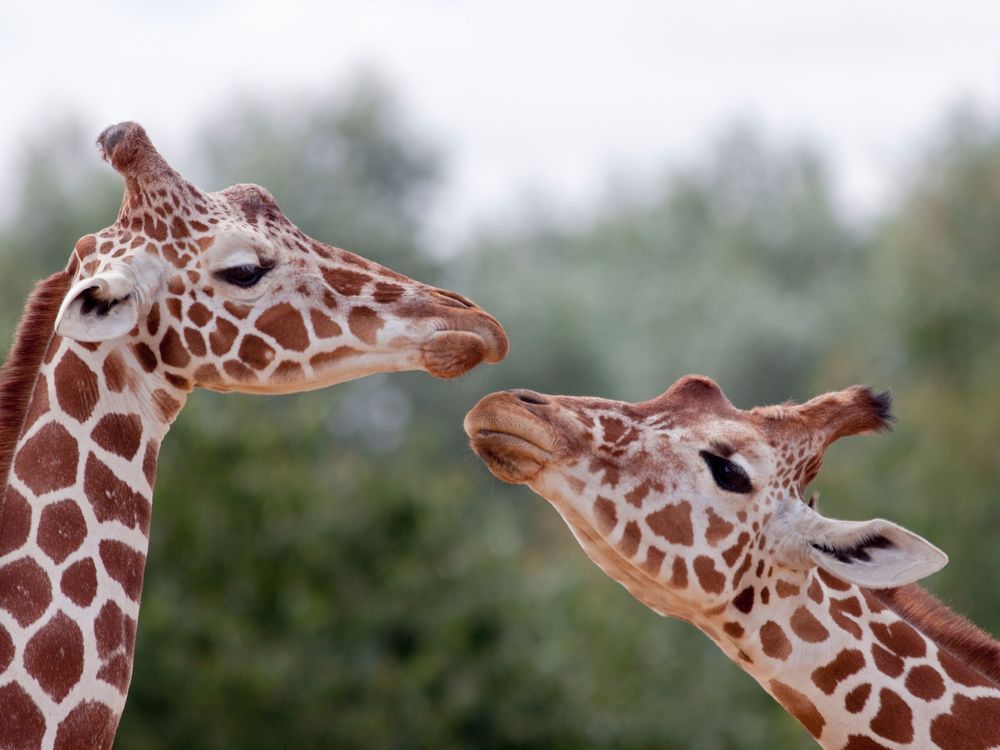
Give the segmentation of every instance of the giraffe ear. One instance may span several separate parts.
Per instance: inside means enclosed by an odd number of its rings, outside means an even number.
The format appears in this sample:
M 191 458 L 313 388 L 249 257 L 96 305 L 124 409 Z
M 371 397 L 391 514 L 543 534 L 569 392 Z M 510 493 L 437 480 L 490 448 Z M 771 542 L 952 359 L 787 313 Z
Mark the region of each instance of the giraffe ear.
M 775 538 L 780 540 L 776 554 L 781 562 L 797 568 L 816 566 L 841 579 L 868 588 L 883 588 L 901 586 L 921 579 L 941 569 L 948 561 L 947 555 L 922 537 L 894 523 L 881 519 L 866 521 L 847 521 L 825 518 L 804 503 L 794 499 L 786 499 L 775 517 Z
M 893 418 L 891 414 L 892 401 L 890 392 L 875 393 L 872 389 L 866 386 L 855 385 L 844 390 L 823 394 L 795 408 L 822 437 L 825 446 L 842 437 L 870 432 L 880 432 L 890 430 Z
M 58 335 L 78 341 L 95 342 L 114 339 L 124 336 L 137 325 L 139 314 L 139 306 L 133 282 L 119 271 L 110 270 L 78 282 L 71 288 L 63 302 L 55 322 L 55 330 Z

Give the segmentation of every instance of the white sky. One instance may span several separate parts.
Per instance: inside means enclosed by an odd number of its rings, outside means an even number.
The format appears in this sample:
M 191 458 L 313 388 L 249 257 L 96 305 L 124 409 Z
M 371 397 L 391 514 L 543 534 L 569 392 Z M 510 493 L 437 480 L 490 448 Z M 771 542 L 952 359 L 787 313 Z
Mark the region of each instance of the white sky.
M 864 214 L 883 204 L 894 181 L 954 104 L 970 99 L 992 112 L 1000 112 L 1000 3 L 980 2 L 745 0 L 662 1 L 511 0 L 483 2 L 444 0 L 289 2 L 181 0 L 158 4 L 119 0 L 56 3 L 0 1 L 0 195 L 25 133 L 58 114 L 78 111 L 96 135 L 105 125 L 124 119 L 140 120 L 175 167 L 193 171 L 181 158 L 193 129 L 241 93 L 311 96 L 344 84 L 360 67 L 376 70 L 395 86 L 415 124 L 445 148 L 450 158 L 445 189 L 434 211 L 432 226 L 445 241 L 458 237 L 474 221 L 504 214 L 528 188 L 576 203 L 600 192 L 610 171 L 653 174 L 672 164 L 691 162 L 734 118 L 756 122 L 774 138 L 813 141 L 830 154 L 844 204 Z

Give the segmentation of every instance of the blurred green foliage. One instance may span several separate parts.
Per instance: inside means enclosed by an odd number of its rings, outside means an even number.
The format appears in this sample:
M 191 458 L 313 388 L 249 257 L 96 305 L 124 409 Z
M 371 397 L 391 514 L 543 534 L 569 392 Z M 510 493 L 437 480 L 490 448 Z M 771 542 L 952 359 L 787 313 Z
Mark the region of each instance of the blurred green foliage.
M 832 449 L 817 484 L 827 514 L 855 518 L 886 516 L 927 536 L 953 555 L 949 566 L 928 584 L 958 609 L 994 632 L 1000 631 L 1000 505 L 992 498 L 1000 473 L 1000 128 L 967 113 L 953 118 L 879 223 L 858 229 L 837 210 L 821 154 L 770 144 L 750 130 L 735 129 L 698 165 L 671 172 L 657 183 L 627 185 L 592 214 L 567 223 L 527 209 L 517 225 L 485 229 L 446 264 L 428 253 L 421 216 L 439 178 L 442 152 L 410 127 L 384 86 L 363 78 L 353 91 L 318 102 L 244 103 L 206 124 L 190 155 L 174 165 L 209 189 L 247 180 L 263 184 L 304 231 L 427 281 L 461 289 L 502 320 L 514 345 L 507 361 L 447 384 L 415 373 L 372 377 L 322 392 L 270 398 L 195 393 L 163 447 L 133 684 L 116 747 L 149 749 L 186 748 L 810 748 L 807 733 L 696 630 L 649 613 L 587 560 L 553 511 L 529 491 L 495 482 L 465 446 L 461 416 L 482 394 L 505 386 L 637 400 L 653 397 L 686 372 L 709 373 L 741 407 L 810 395 L 859 381 L 894 389 L 900 422 L 893 436 L 854 439 Z M 8 338 L 32 281 L 62 266 L 78 236 L 111 224 L 122 192 L 116 175 L 97 161 L 79 124 L 67 122 L 38 133 L 25 146 L 10 221 L 0 228 L 0 328 Z

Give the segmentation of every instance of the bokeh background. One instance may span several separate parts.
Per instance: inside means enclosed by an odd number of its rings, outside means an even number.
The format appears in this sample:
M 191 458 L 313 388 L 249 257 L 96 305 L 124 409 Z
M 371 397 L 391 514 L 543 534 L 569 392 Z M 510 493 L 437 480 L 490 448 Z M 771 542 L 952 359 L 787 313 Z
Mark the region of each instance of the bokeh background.
M 544 500 L 493 479 L 466 447 L 461 416 L 484 393 L 507 386 L 644 401 L 689 371 L 712 375 L 743 408 L 862 383 L 893 390 L 899 422 L 890 436 L 854 438 L 832 448 L 815 487 L 827 514 L 850 518 L 889 517 L 930 538 L 952 557 L 927 586 L 986 628 L 1000 633 L 1000 186 L 1000 12 L 972 2 L 803 4 L 787 0 L 699 3 L 187 2 L 159 6 L 104 0 L 92 3 L 4 5 L 0 12 L 0 339 L 7 343 L 32 282 L 62 267 L 77 237 L 112 223 L 121 195 L 120 179 L 97 158 L 92 139 L 109 122 L 138 118 L 176 168 L 208 190 L 250 180 L 266 186 L 305 232 L 422 279 L 468 294 L 503 321 L 513 343 L 508 360 L 447 383 L 416 373 L 372 377 L 317 393 L 271 398 L 195 393 L 162 448 L 133 685 L 116 748 L 811 748 L 806 732 L 696 630 L 647 611 L 588 561 Z

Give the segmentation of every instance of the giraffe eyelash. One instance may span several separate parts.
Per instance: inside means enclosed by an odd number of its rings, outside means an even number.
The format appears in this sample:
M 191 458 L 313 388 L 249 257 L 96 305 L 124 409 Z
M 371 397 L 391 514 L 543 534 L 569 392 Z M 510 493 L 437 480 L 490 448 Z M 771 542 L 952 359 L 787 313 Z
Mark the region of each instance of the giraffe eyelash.
M 253 264 L 244 264 L 224 269 L 215 273 L 215 277 L 230 284 L 246 289 L 254 286 L 270 271 L 273 266 L 264 266 Z
M 749 477 L 744 469 L 734 462 L 705 450 L 698 452 L 708 466 L 718 487 L 724 491 L 742 494 L 748 494 L 753 491 L 753 486 Z

